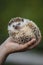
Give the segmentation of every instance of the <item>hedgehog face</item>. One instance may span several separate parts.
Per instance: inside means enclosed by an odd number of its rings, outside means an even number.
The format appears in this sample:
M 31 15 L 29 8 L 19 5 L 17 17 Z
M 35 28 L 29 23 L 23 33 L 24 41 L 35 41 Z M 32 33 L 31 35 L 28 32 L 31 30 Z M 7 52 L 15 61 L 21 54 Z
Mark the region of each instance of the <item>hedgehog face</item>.
M 18 17 L 19 18 L 14 18 L 10 20 L 8 27 L 8 31 L 9 30 L 13 32 L 19 32 L 17 31 L 21 30 L 21 28 L 22 28 L 31 21 L 29 21 L 29 20 Z

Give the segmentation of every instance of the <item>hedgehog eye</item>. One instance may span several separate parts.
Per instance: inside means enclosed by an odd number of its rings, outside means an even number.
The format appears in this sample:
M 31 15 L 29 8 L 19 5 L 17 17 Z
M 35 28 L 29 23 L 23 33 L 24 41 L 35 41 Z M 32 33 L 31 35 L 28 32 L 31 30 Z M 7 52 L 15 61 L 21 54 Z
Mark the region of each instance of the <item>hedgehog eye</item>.
M 15 25 L 12 26 L 15 27 Z

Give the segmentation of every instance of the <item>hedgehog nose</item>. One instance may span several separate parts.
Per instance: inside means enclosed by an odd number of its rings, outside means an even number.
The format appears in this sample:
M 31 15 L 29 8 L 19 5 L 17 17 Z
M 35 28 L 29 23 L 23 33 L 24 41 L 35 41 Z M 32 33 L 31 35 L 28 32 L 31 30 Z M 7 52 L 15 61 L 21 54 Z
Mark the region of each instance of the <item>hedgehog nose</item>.
M 19 26 L 15 26 L 15 29 L 19 29 Z

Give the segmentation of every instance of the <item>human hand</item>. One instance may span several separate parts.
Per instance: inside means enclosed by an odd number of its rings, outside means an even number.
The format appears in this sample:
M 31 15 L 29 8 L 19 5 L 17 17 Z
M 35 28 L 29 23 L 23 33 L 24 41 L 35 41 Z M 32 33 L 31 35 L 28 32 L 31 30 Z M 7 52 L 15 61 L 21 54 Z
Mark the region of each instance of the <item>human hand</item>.
M 8 54 L 16 52 L 27 51 L 25 50 L 29 49 L 30 46 L 34 43 L 35 43 L 35 41 L 37 40 L 33 39 L 30 41 L 24 44 L 19 44 L 14 42 L 10 36 L 2 45 L 2 46 L 6 48 L 7 53 L 10 53 Z

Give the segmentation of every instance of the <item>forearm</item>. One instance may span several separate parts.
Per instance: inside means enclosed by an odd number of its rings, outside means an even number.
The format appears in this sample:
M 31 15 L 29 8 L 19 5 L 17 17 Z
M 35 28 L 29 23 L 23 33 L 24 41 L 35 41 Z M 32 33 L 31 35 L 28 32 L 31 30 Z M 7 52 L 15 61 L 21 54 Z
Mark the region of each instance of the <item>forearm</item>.
M 9 47 L 8 47 L 9 46 L 8 44 L 10 43 L 10 37 L 7 38 L 0 46 L 0 65 L 3 65 L 7 57 L 10 54 Z M 8 45 L 8 46 L 7 45 Z
M 8 56 L 7 51 L 5 47 L 4 48 L 2 44 L 0 47 L 0 65 L 4 65 L 3 64 L 5 61 L 7 57 Z

